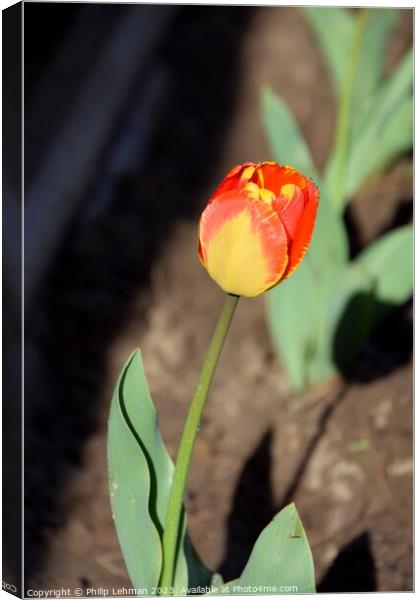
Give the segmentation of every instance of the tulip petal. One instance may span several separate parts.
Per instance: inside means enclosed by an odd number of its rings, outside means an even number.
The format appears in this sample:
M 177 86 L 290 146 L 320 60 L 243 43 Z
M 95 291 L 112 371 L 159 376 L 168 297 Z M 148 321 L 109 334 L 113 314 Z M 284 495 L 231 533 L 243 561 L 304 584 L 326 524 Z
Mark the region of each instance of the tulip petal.
M 291 246 L 289 250 L 290 260 L 287 268 L 282 279 L 289 277 L 294 272 L 301 262 L 309 246 L 311 239 L 314 227 L 317 212 L 319 197 L 319 193 L 318 189 L 310 179 L 306 179 L 308 200 L 301 216 L 293 238 Z
M 294 237 L 301 217 L 304 209 L 305 203 L 304 195 L 301 189 L 292 183 L 288 183 L 281 188 L 281 194 L 273 202 L 273 207 L 279 215 L 287 232 L 289 241 L 291 241 Z
M 277 197 L 280 193 L 282 187 L 287 184 L 293 184 L 303 190 L 306 189 L 306 178 L 300 173 L 290 166 L 281 166 L 281 167 L 274 162 L 262 162 L 256 168 L 256 174 L 253 179 L 262 186 L 274 192 Z
M 226 292 L 247 297 L 257 296 L 277 283 L 282 276 L 288 263 L 287 236 L 283 225 L 277 213 L 266 202 L 252 200 L 235 192 L 230 192 L 214 200 L 204 211 L 200 222 L 199 235 L 200 242 L 199 249 L 200 259 L 211 276 Z
M 232 168 L 228 173 L 221 183 L 216 189 L 212 196 L 211 195 L 210 201 L 214 200 L 218 196 L 223 193 L 234 190 L 239 189 L 243 184 L 247 182 L 252 175 L 255 169 L 255 165 L 251 163 L 245 163 L 242 165 L 237 165 Z
M 272 191 L 277 195 L 279 192 L 282 180 L 282 170 L 277 163 L 273 162 L 262 162 L 257 166 L 256 171 L 256 180 L 259 185 Z

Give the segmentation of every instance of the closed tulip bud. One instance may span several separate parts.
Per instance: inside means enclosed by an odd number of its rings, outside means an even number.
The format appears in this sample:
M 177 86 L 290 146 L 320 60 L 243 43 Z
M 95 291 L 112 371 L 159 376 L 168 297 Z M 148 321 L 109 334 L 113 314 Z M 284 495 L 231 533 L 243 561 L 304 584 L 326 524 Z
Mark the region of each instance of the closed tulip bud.
M 199 227 L 199 258 L 209 274 L 225 292 L 239 296 L 254 297 L 273 287 L 291 275 L 300 264 L 309 246 L 315 222 L 319 198 L 318 189 L 312 181 L 289 166 L 280 166 L 274 162 L 265 162 L 257 164 L 246 163 L 231 170 L 213 194 L 201 216 Z

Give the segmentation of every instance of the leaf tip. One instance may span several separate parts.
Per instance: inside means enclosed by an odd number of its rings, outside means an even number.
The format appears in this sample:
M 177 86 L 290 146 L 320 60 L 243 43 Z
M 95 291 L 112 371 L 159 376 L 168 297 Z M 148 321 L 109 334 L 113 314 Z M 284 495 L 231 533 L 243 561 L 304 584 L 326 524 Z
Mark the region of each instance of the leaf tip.
M 266 103 L 270 101 L 274 95 L 274 93 L 273 89 L 270 84 L 265 83 L 260 86 L 260 100 L 262 104 Z

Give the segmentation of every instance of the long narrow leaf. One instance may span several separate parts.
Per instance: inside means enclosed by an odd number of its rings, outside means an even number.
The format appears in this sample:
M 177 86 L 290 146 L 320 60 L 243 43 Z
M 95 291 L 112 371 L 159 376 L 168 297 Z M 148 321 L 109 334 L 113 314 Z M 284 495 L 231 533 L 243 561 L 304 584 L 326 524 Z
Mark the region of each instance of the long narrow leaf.
M 123 369 L 114 392 L 109 422 L 108 451 L 111 503 L 119 540 L 130 577 L 136 588 L 147 589 L 149 596 L 158 584 L 162 565 L 161 539 L 173 476 L 174 467 L 163 443 L 158 427 L 156 411 L 151 398 L 144 373 L 140 351 L 136 351 L 130 358 Z M 186 589 L 194 584 L 206 584 L 210 578 L 210 573 L 202 564 L 192 547 L 186 533 L 186 524 L 184 519 L 176 567 L 174 585 L 178 589 Z

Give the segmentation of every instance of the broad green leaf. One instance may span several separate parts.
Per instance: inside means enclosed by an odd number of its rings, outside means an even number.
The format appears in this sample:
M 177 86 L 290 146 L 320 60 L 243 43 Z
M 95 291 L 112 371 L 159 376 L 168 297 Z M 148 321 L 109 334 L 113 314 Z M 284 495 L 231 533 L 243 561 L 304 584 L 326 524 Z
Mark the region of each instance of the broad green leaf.
M 111 502 L 118 536 L 128 571 L 135 587 L 151 589 L 158 585 L 162 564 L 161 539 L 173 475 L 174 466 L 163 443 L 158 427 L 156 411 L 149 392 L 143 369 L 140 351 L 136 351 L 125 365 L 115 389 L 109 422 L 108 445 L 110 487 Z M 188 588 L 193 581 L 209 580 L 210 574 L 200 562 L 186 535 L 186 526 L 184 522 L 180 542 L 174 584 L 176 588 Z
M 317 277 L 318 281 L 322 279 L 331 284 L 331 278 L 335 279 L 337 275 L 336 270 L 341 270 L 342 265 L 348 262 L 348 237 L 342 217 L 333 208 L 327 191 L 324 185 L 320 182 L 314 181 L 317 183 L 320 195 L 318 211 L 312 240 L 308 251 L 308 255 L 311 259 L 317 269 Z
M 267 313 L 269 329 L 274 347 L 280 356 L 287 373 L 290 385 L 295 392 L 299 392 L 308 385 L 308 370 L 317 348 L 322 307 L 319 302 L 308 302 L 308 299 L 317 297 L 317 283 L 314 269 L 308 262 L 307 256 L 303 263 L 292 277 L 269 291 L 266 297 Z
M 355 261 L 359 268 L 373 280 L 375 299 L 375 309 L 374 318 L 376 322 L 393 308 L 407 301 L 413 293 L 413 250 L 414 242 L 412 225 L 407 225 L 387 233 L 369 246 Z
M 380 152 L 372 159 L 371 173 L 377 173 L 385 169 L 392 160 L 397 156 L 411 149 L 413 145 L 413 98 L 410 94 L 401 104 L 389 118 L 380 134 L 378 141 L 380 148 Z
M 347 265 L 347 238 L 341 218 L 333 209 L 321 189 L 321 197 L 318 214 L 312 241 L 308 251 L 301 264 L 291 277 L 272 289 L 266 296 L 269 329 L 274 346 L 281 357 L 292 389 L 298 392 L 318 381 L 329 374 L 329 362 L 324 364 L 327 359 L 320 353 L 327 321 L 326 307 L 336 282 Z M 312 298 L 317 300 L 307 302 Z
M 314 32 L 331 72 L 336 91 L 339 92 L 342 88 L 346 72 L 346 66 L 352 38 L 355 26 L 354 17 L 349 9 L 342 8 L 306 7 L 301 9 L 304 15 Z
M 254 546 L 249 559 L 239 579 L 229 584 L 229 592 L 233 594 L 296 593 L 312 593 L 316 591 L 312 553 L 300 518 L 294 504 L 290 504 L 280 511 L 267 527 L 261 533 Z
M 275 93 L 266 88 L 262 97 L 262 110 L 267 133 L 271 141 L 274 157 L 280 163 L 288 162 L 308 176 L 312 175 L 320 190 L 320 202 L 312 241 L 307 254 L 302 263 L 292 277 L 270 291 L 267 297 L 268 323 L 275 348 L 282 358 L 292 389 L 297 392 L 314 383 L 330 373 L 330 357 L 321 353 L 327 322 L 326 306 L 336 283 L 348 261 L 348 245 L 347 236 L 342 218 L 332 207 L 322 182 L 315 170 L 308 148 L 291 112 Z M 288 145 L 281 143 L 281 132 L 287 132 L 293 141 L 290 153 Z M 307 303 L 307 298 L 316 298 L 316 302 Z
M 118 537 L 127 569 L 134 587 L 140 589 L 146 589 L 148 594 L 152 593 L 153 587 L 157 586 L 160 574 L 162 561 L 160 536 L 156 524 L 149 511 L 149 498 L 152 492 L 151 476 L 146 456 L 134 432 L 132 421 L 127 416 L 127 409 L 132 411 L 132 406 L 127 407 L 128 394 L 132 395 L 130 405 L 138 400 L 138 393 L 124 387 L 128 369 L 134 357 L 132 357 L 125 367 L 117 383 L 112 402 L 109 423 L 108 440 L 109 479 L 111 504 Z
M 324 352 L 329 354 L 331 372 L 350 366 L 359 353 L 373 326 L 377 322 L 391 310 L 409 299 L 413 289 L 413 230 L 411 226 L 405 226 L 386 234 L 369 246 L 344 272 L 336 287 L 327 308 L 328 324 L 326 334 L 323 339 L 325 343 Z
M 348 199 L 357 191 L 367 178 L 385 169 L 392 160 L 402 152 L 410 149 L 413 142 L 412 78 L 413 72 L 413 58 L 411 50 L 405 57 L 394 73 L 385 81 L 371 100 L 361 119 L 356 123 L 352 130 L 347 174 L 346 195 Z
M 288 107 L 276 93 L 269 86 L 264 86 L 261 91 L 261 107 L 264 126 L 273 151 L 274 158 L 280 164 L 285 164 L 290 165 L 302 172 L 307 176 L 318 180 L 319 176 L 313 162 L 311 154 L 307 144 L 292 113 Z
M 297 392 L 316 383 L 331 374 L 329 355 L 322 351 L 324 344 L 325 332 L 328 325 L 327 307 L 331 294 L 348 263 L 348 252 L 347 237 L 341 217 L 332 207 L 321 187 L 318 215 L 312 241 L 308 251 L 301 264 L 293 275 L 267 294 L 268 322 L 274 345 L 280 355 L 287 372 L 292 389 Z M 309 298 L 317 300 L 307 302 Z
M 271 141 L 274 158 L 281 163 L 288 163 L 301 170 L 307 177 L 312 175 L 320 191 L 320 202 L 312 241 L 307 254 L 302 263 L 292 277 L 269 292 L 267 299 L 269 325 L 274 345 L 282 358 L 293 390 L 300 391 L 310 384 L 313 379 L 326 370 L 319 363 L 320 357 L 318 349 L 322 342 L 323 331 L 326 325 L 325 306 L 330 296 L 332 288 L 348 260 L 348 244 L 346 231 L 341 217 L 332 207 L 318 174 L 316 174 L 309 151 L 292 114 L 283 102 L 271 90 L 265 89 L 262 98 L 262 110 L 267 133 Z M 279 142 L 290 137 L 293 141 L 289 152 L 289 144 Z M 309 307 L 306 298 L 318 298 Z M 280 137 L 281 132 L 288 132 L 284 139 Z

